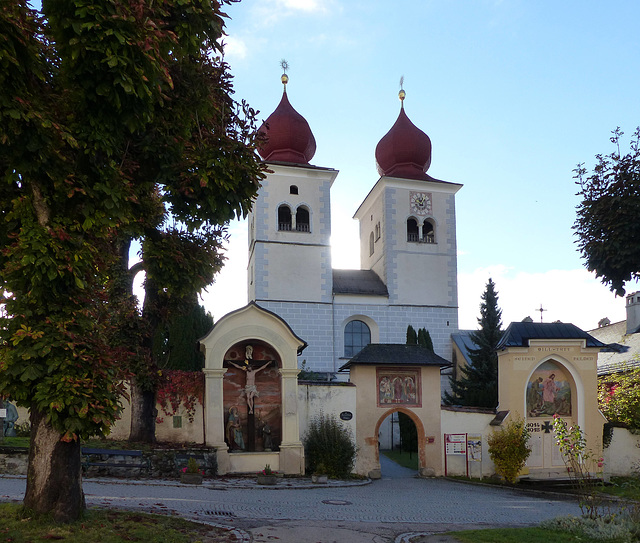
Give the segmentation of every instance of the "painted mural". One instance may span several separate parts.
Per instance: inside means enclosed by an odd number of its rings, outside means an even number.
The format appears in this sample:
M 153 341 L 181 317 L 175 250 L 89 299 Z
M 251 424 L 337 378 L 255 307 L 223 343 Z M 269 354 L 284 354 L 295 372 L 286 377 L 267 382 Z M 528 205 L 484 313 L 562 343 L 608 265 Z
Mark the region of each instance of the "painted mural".
M 548 361 L 540 365 L 533 373 L 527 385 L 526 396 L 527 417 L 549 417 L 554 415 L 565 416 L 571 416 L 571 389 L 570 380 L 567 372 L 554 362 Z
M 396 369 L 378 368 L 377 373 L 378 406 L 382 407 L 394 405 L 401 405 L 417 407 L 421 407 L 420 382 L 420 372 L 416 369 L 404 369 L 400 368 Z

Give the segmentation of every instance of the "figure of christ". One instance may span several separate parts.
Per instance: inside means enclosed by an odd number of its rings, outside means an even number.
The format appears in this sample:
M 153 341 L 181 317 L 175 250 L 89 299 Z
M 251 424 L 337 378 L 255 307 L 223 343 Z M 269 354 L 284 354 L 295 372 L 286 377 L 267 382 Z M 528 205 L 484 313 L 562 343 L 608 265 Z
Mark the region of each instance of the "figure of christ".
M 253 414 L 254 400 L 259 395 L 255 381 L 256 374 L 266 368 L 271 362 L 271 360 L 255 370 L 251 365 L 241 366 L 229 361 L 230 364 L 246 373 L 246 383 L 244 389 L 246 400 L 249 410 L 249 414 Z

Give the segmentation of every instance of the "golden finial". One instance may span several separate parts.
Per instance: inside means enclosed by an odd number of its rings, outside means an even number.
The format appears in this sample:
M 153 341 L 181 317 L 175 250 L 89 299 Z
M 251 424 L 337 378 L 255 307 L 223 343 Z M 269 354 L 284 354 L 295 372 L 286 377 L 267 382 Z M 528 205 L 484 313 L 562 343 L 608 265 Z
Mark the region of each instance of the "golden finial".
M 288 62 L 284 59 L 280 60 L 280 65 L 283 71 L 283 73 L 281 77 L 281 82 L 283 83 L 285 92 L 286 92 L 286 86 L 288 82 L 289 78 L 286 73 L 286 72 L 289 68 L 289 66 Z
M 401 76 L 400 81 L 400 85 L 399 98 L 401 102 L 401 107 L 403 107 L 403 103 L 404 99 L 405 99 L 406 93 L 403 88 L 404 80 L 404 76 Z

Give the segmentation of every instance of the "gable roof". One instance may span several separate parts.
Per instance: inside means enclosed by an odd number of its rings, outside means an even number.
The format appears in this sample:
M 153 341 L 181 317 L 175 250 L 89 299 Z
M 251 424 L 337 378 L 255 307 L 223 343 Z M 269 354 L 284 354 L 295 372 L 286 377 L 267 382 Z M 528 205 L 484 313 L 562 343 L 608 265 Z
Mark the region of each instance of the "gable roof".
M 333 294 L 348 294 L 388 296 L 388 291 L 386 286 L 376 273 L 371 270 L 343 270 L 333 269 Z
M 530 340 L 550 340 L 573 339 L 584 339 L 587 347 L 604 348 L 605 344 L 590 335 L 571 323 L 544 323 L 512 322 L 505 331 L 497 347 L 497 350 L 503 350 L 509 347 L 528 347 Z
M 386 365 L 409 366 L 449 366 L 450 362 L 422 346 L 418 345 L 392 344 L 369 344 L 342 366 L 339 371 L 347 369 L 354 365 Z
M 452 341 L 458 348 L 464 358 L 467 365 L 471 366 L 473 364 L 469 356 L 469 350 L 473 350 L 478 349 L 478 345 L 471 339 L 472 334 L 476 332 L 475 330 L 459 330 L 458 332 L 451 335 Z
M 621 321 L 589 331 L 592 336 L 601 341 L 607 343 L 607 347 L 598 353 L 598 375 L 605 375 L 633 369 L 640 368 L 640 333 L 626 334 L 626 321 Z

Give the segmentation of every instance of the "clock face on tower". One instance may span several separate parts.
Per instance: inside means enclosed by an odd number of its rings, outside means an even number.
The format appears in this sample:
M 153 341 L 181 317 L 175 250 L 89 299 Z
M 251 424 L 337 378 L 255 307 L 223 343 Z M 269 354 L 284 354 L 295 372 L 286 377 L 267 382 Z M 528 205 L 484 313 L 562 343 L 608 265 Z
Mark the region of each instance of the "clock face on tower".
M 416 192 L 412 191 L 410 194 L 410 212 L 419 215 L 427 215 L 431 213 L 432 209 L 432 197 L 431 193 L 421 192 Z

